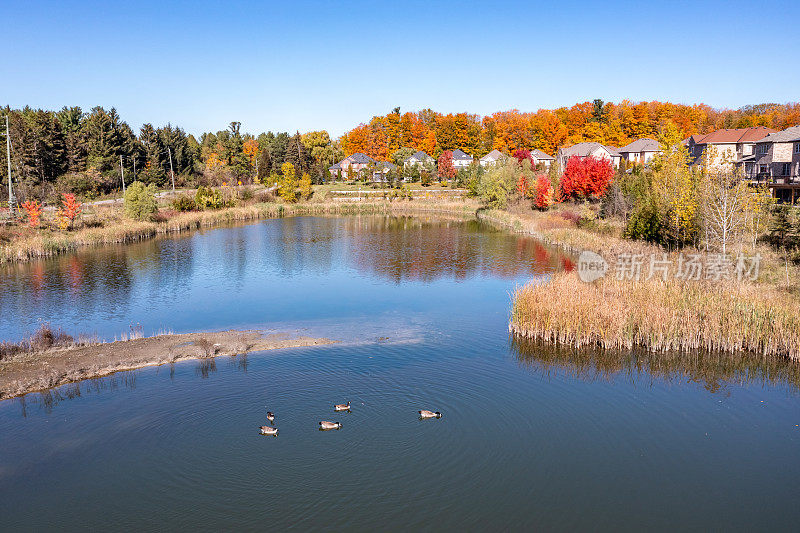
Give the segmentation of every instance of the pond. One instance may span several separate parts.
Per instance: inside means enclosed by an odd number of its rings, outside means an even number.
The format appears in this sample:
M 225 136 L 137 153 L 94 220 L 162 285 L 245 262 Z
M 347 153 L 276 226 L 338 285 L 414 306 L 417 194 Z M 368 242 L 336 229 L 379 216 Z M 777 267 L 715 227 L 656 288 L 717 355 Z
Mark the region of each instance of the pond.
M 336 339 L 333 345 L 262 352 L 141 369 L 0 402 L 0 530 L 56 529 L 330 529 L 334 530 L 721 529 L 795 529 L 800 520 L 800 402 L 797 365 L 718 355 L 658 357 L 646 354 L 578 352 L 516 341 L 508 336 L 510 293 L 518 284 L 572 266 L 571 259 L 533 239 L 511 235 L 471 220 L 371 217 L 296 217 L 215 229 L 123 247 L 106 247 L 0 270 L 0 339 L 18 339 L 42 322 L 109 339 L 140 327 L 145 333 L 254 328 Z M 275 411 L 279 437 L 259 436 L 267 410 Z M 341 430 L 318 432 L 319 420 L 341 421 Z M 418 409 L 441 411 L 442 419 L 418 420 Z M 352 401 L 351 413 L 333 413 L 332 404 Z

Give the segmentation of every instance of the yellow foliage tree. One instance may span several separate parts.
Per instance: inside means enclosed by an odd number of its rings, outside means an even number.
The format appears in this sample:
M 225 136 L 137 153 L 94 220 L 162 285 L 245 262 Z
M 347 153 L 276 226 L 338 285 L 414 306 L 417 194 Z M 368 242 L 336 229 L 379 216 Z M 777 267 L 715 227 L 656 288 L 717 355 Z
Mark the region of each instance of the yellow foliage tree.
M 300 198 L 304 200 L 308 200 L 312 196 L 313 192 L 313 188 L 310 176 L 308 173 L 303 173 L 299 183 Z
M 294 165 L 290 162 L 286 162 L 281 166 L 282 174 L 283 174 L 278 186 L 278 191 L 281 198 L 288 203 L 294 203 L 297 199 L 296 191 L 297 187 L 297 182 Z

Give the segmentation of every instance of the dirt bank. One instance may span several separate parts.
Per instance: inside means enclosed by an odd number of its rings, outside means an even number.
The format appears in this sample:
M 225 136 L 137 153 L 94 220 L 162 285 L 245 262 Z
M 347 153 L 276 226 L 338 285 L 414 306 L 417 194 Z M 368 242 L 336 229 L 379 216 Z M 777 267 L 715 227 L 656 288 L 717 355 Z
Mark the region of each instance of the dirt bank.
M 259 331 L 249 330 L 245 331 L 231 330 L 230 331 L 164 335 L 88 346 L 79 346 L 18 355 L 7 361 L 0 361 L 0 400 L 50 388 L 68 383 L 107 375 L 115 372 L 165 364 L 190 359 L 198 359 L 224 355 L 233 355 L 256 351 L 284 348 L 330 344 L 336 342 L 325 338 L 294 337 L 284 334 L 262 335 Z

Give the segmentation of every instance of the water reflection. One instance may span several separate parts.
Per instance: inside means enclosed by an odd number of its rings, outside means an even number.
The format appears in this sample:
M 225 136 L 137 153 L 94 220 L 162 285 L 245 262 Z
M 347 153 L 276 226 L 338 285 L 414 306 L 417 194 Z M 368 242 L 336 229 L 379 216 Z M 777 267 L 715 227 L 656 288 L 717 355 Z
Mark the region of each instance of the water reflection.
M 632 383 L 652 383 L 655 378 L 670 382 L 698 382 L 711 393 L 725 392 L 728 385 L 764 385 L 784 387 L 793 394 L 800 393 L 800 364 L 785 359 L 761 357 L 745 353 L 716 353 L 686 352 L 653 353 L 642 350 L 624 351 L 593 349 L 576 349 L 533 341 L 511 335 L 512 349 L 518 361 L 526 367 L 546 375 L 561 373 L 586 381 L 625 379 Z
M 33 331 L 45 320 L 74 334 L 95 333 L 107 339 L 126 331 L 130 324 L 143 323 L 147 335 L 163 328 L 183 331 L 222 326 L 230 328 L 242 323 L 261 323 L 263 314 L 241 306 L 240 300 L 258 296 L 271 302 L 276 293 L 286 298 L 292 283 L 316 283 L 324 277 L 351 280 L 357 276 L 398 283 L 407 281 L 428 283 L 445 279 L 461 281 L 474 277 L 520 278 L 570 267 L 570 258 L 534 239 L 515 236 L 493 229 L 474 220 L 381 216 L 355 216 L 347 217 L 297 217 L 197 232 L 177 237 L 165 237 L 131 245 L 90 248 L 56 258 L 0 267 L 0 339 L 16 340 Z M 341 284 L 319 288 L 332 298 Z
M 24 395 L 17 398 L 16 400 L 21 410 L 21 414 L 23 418 L 27 417 L 29 408 L 34 407 L 50 414 L 54 408 L 64 401 L 79 398 L 87 394 L 98 394 L 105 391 L 113 391 L 121 389 L 135 390 L 138 371 L 132 370 L 117 373 L 107 376 L 67 384 L 56 388 Z

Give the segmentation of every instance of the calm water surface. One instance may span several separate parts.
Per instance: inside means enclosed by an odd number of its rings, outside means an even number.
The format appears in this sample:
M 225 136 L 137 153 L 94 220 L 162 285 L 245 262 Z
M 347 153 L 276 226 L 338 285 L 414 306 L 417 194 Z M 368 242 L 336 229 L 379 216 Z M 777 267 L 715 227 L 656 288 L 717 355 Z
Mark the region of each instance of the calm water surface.
M 730 357 L 653 358 L 643 354 L 592 354 L 512 342 L 507 333 L 509 294 L 517 284 L 572 265 L 569 259 L 535 241 L 498 232 L 477 223 L 373 217 L 307 218 L 273 220 L 122 247 L 111 247 L 0 270 L 0 339 L 18 339 L 42 322 L 110 339 L 139 325 L 148 334 L 167 328 L 176 332 L 250 327 L 333 338 L 343 342 L 330 346 L 255 353 L 122 373 L 0 403 L 0 530 L 177 529 L 529 530 L 666 529 L 796 530 L 800 521 L 800 378 L 797 366 Z M 267 407 L 277 414 L 278 438 L 257 435 Z M 423 407 L 444 412 L 441 420 L 419 421 L 415 412 Z M 341 431 L 318 432 L 318 420 L 341 420 Z M 330 405 L 351 400 L 353 413 L 333 414 Z

